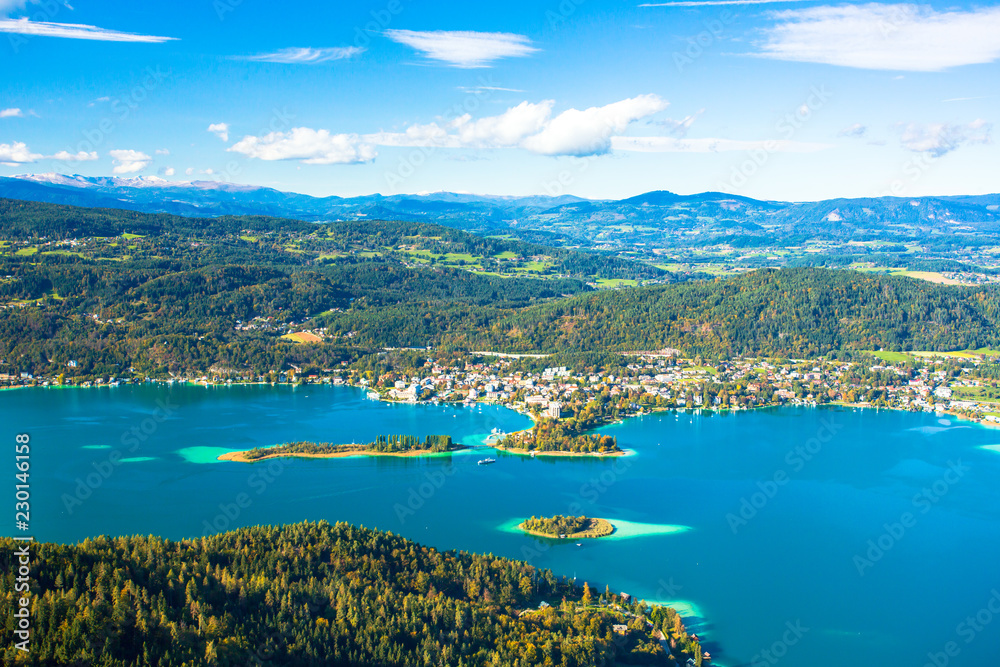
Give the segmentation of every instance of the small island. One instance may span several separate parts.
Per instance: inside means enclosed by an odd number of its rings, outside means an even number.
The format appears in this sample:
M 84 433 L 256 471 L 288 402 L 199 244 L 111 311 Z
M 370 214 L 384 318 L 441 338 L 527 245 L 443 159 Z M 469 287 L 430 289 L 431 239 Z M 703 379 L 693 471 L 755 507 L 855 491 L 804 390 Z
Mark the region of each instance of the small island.
M 617 439 L 612 436 L 582 432 L 575 426 L 576 422 L 560 422 L 559 420 L 546 418 L 538 421 L 531 429 L 510 434 L 497 443 L 496 448 L 515 453 L 528 453 L 532 455 L 591 456 L 619 456 L 627 453 L 617 445 Z
M 527 533 L 542 537 L 565 539 L 599 538 L 611 535 L 615 530 L 615 526 L 605 519 L 582 516 L 567 516 L 557 515 L 549 518 L 537 518 L 533 516 L 518 525 L 519 529 Z
M 335 458 L 361 455 L 382 456 L 418 456 L 454 452 L 467 448 L 462 445 L 453 443 L 451 436 L 443 435 L 429 435 L 422 439 L 409 435 L 381 435 L 373 442 L 365 444 L 340 444 L 308 442 L 304 441 L 226 453 L 219 456 L 217 460 L 250 463 L 267 459 L 285 457 L 322 458 Z

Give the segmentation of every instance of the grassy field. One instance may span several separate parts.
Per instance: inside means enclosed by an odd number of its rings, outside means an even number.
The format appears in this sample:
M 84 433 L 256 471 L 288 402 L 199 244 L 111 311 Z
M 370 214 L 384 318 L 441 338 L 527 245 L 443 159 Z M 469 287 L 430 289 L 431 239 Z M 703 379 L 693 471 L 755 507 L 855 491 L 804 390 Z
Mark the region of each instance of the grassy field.
M 23 248 L 16 251 L 14 255 L 21 256 L 30 256 L 35 254 L 39 251 L 37 247 L 26 247 L 28 248 Z
M 892 363 L 899 363 L 914 359 L 912 355 L 904 352 L 884 351 L 869 351 L 870 354 L 884 361 Z
M 283 335 L 281 338 L 291 340 L 298 343 L 315 343 L 322 342 L 322 338 L 308 332 L 296 332 Z
M 1000 350 L 995 350 L 988 348 L 981 348 L 973 350 L 953 351 L 910 351 L 906 352 L 886 351 L 865 351 L 880 359 L 892 363 L 899 363 L 918 358 L 924 359 L 939 358 L 972 359 L 985 356 L 1000 356 Z
M 946 352 L 926 351 L 914 351 L 909 354 L 916 357 L 925 358 L 931 358 L 938 357 L 951 358 L 970 359 L 975 358 L 979 355 L 969 351 L 950 351 Z
M 637 286 L 637 280 L 625 279 L 611 279 L 599 278 L 596 282 L 597 287 L 601 289 L 606 289 L 627 286 Z
M 960 285 L 964 283 L 953 279 L 947 278 L 938 272 L 898 270 L 892 270 L 891 274 L 897 276 L 904 276 L 939 284 L 952 285 Z
M 959 400 L 975 400 L 979 402 L 1000 404 L 1000 389 L 989 387 L 953 387 L 953 398 Z
M 691 366 L 682 368 L 682 373 L 707 373 L 712 375 L 717 374 L 717 370 L 714 368 L 706 366 Z
M 83 257 L 82 253 L 61 249 L 57 250 L 45 251 L 40 254 L 45 255 L 51 255 L 72 256 Z

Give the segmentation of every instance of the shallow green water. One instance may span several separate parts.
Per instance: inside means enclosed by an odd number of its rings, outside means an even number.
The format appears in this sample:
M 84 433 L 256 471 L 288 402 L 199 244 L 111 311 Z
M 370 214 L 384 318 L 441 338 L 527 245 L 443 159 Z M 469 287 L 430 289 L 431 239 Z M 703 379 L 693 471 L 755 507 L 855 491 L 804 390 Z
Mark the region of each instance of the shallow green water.
M 242 525 L 319 519 L 342 520 L 389 530 L 440 548 L 458 548 L 526 559 L 564 575 L 674 605 L 703 618 L 696 626 L 720 664 L 820 667 L 849 664 L 884 665 L 941 665 L 948 642 L 955 642 L 947 665 L 994 666 L 1000 653 L 1000 621 L 988 607 L 1000 582 L 1000 432 L 924 414 L 826 409 L 789 409 L 721 416 L 660 413 L 604 429 L 637 454 L 619 459 L 543 458 L 500 455 L 496 465 L 477 466 L 482 451 L 422 459 L 356 457 L 334 460 L 272 460 L 252 465 L 215 461 L 219 453 L 296 440 L 367 441 L 382 433 L 449 434 L 464 442 L 480 442 L 494 427 L 509 431 L 530 425 L 527 419 L 504 409 L 390 405 L 367 400 L 363 391 L 335 388 L 149 386 L 93 389 L 37 389 L 0 392 L 0 437 L 13 444 L 15 432 L 32 436 L 32 532 L 38 540 L 74 541 L 95 534 L 155 533 L 178 539 Z M 582 513 L 611 519 L 619 528 L 614 537 L 576 542 L 537 539 L 510 530 L 511 523 L 531 515 Z

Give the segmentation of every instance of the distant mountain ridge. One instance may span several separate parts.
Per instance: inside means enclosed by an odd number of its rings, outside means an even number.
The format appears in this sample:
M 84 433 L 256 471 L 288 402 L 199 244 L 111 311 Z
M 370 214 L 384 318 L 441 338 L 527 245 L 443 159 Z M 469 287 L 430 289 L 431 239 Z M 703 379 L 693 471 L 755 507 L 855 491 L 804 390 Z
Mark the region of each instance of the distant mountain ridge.
M 0 178 L 0 197 L 91 207 L 104 207 L 189 216 L 264 215 L 310 221 L 365 219 L 395 219 L 437 223 L 480 234 L 511 235 L 552 244 L 616 250 L 638 247 L 679 247 L 723 243 L 770 245 L 777 242 L 815 238 L 836 241 L 900 241 L 945 236 L 1000 236 L 1000 194 L 967 196 L 847 198 L 810 202 L 765 201 L 713 191 L 685 196 L 666 191 L 655 191 L 620 200 L 590 200 L 572 196 L 505 196 L 450 193 L 316 197 L 267 188 L 210 181 L 174 182 L 152 177 L 122 178 L 42 174 Z

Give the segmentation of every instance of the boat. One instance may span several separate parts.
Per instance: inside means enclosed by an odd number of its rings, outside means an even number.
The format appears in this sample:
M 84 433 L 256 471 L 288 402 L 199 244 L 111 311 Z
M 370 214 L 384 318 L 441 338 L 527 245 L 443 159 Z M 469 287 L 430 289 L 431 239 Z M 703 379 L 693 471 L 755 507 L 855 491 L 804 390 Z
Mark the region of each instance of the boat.
M 487 465 L 492 464 L 496 462 L 496 459 L 489 457 L 480 460 L 476 463 L 479 465 Z
M 578 547 L 582 547 L 582 543 L 578 543 L 580 542 L 576 543 L 577 548 Z

